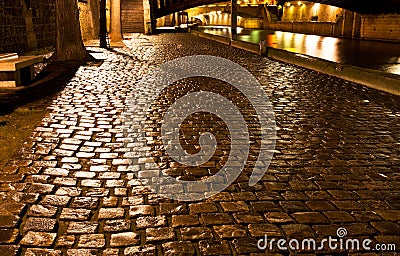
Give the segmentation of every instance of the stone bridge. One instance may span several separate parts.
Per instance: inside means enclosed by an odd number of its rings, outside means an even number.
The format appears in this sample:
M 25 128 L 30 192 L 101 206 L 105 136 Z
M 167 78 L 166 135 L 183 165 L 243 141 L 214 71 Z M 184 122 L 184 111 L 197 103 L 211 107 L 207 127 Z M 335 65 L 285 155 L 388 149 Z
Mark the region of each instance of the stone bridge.
M 309 0 L 309 2 L 319 3 L 338 7 L 349 10 L 354 11 L 361 14 L 377 14 L 396 13 L 400 13 L 400 0 L 386 0 L 378 2 L 371 0 Z M 152 7 L 153 8 L 154 18 L 159 18 L 163 16 L 195 7 L 209 4 L 213 4 L 226 1 L 222 0 L 149 0 Z M 278 4 L 283 5 L 288 0 L 278 0 Z

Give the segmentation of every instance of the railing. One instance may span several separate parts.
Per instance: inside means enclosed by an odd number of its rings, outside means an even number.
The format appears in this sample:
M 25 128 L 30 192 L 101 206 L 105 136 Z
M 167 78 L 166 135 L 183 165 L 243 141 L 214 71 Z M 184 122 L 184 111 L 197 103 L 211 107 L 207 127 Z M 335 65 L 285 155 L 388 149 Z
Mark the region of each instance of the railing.
M 338 23 L 332 22 L 297 22 L 283 21 L 281 22 L 277 22 L 269 24 L 268 28 L 275 30 L 294 32 L 300 33 L 311 34 L 315 34 L 327 36 L 337 36 L 341 31 L 339 27 L 338 28 Z

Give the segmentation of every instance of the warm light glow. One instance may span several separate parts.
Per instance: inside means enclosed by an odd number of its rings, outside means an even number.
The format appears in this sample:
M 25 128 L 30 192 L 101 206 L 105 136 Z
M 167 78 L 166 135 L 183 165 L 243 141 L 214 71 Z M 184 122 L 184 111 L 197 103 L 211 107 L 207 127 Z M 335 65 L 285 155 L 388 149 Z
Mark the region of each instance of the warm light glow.
M 332 20 L 330 21 L 334 21 L 335 19 L 335 13 L 336 13 L 338 8 L 337 7 L 328 5 L 329 8 L 328 11 L 329 9 L 328 14 L 329 12 Z
M 298 5 L 302 5 L 302 2 L 300 1 L 297 2 Z
M 382 66 L 382 70 L 399 75 L 400 75 L 400 57 L 391 57 L 388 62 L 388 63 L 392 63 L 394 64 L 389 64 Z
M 303 34 L 297 33 L 299 34 L 295 34 L 294 37 L 294 43 L 295 47 L 301 48 L 303 43 L 304 43 L 305 37 L 307 35 Z
M 312 10 L 312 15 L 318 15 L 318 13 L 320 9 L 320 3 L 317 3 L 313 5 Z
M 275 47 L 273 48 L 277 47 L 278 44 L 277 39 L 275 34 L 271 34 L 267 35 L 267 46 L 271 47 Z
M 305 51 L 304 53 L 311 56 L 318 56 L 318 55 L 321 51 L 321 46 L 320 39 L 321 41 L 321 36 L 313 35 L 307 35 L 307 37 L 305 37 L 304 47 Z M 330 51 L 331 51 L 331 49 L 327 49 Z
M 283 43 L 283 47 L 286 48 L 291 47 L 293 41 L 294 35 L 295 34 L 288 32 L 284 32 L 281 37 L 283 39 L 281 39 Z
M 286 6 L 288 6 L 288 7 L 292 5 L 288 2 L 287 4 L 286 2 Z
M 395 74 L 400 75 L 400 66 L 398 63 L 397 65 L 393 65 L 387 68 L 386 70 L 388 70 L 390 72 Z
M 339 41 L 339 39 L 338 38 L 330 37 L 326 37 L 322 39 L 322 46 L 321 50 L 320 55 L 323 59 L 327 59 L 332 61 L 337 62 L 339 61 L 337 57 L 339 57 L 334 53 L 337 53 L 337 45 Z M 329 49 L 327 50 L 322 50 L 324 49 Z

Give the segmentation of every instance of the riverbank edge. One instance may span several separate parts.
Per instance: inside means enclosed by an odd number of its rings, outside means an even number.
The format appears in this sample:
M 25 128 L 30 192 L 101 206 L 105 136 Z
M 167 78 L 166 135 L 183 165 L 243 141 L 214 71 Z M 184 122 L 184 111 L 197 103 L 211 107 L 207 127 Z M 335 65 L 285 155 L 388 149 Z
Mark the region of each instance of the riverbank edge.
M 342 64 L 302 54 L 295 53 L 280 49 L 268 47 L 263 55 L 276 60 L 295 65 L 316 71 L 356 83 L 392 94 L 400 96 L 400 78 L 397 78 L 396 75 L 387 73 L 380 71 L 364 68 L 346 64 Z M 242 41 L 232 40 L 229 38 L 205 33 L 197 31 L 191 31 L 191 34 L 204 38 L 216 41 L 257 54 L 260 54 L 260 49 L 259 45 Z

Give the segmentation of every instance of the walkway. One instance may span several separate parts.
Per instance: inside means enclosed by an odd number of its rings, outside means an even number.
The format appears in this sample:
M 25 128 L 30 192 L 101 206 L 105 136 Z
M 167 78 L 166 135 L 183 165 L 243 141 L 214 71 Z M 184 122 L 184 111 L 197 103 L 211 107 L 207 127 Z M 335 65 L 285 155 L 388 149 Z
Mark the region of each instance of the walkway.
M 0 188 L 0 255 L 266 255 L 257 246 L 257 241 L 267 235 L 269 239 L 314 238 L 318 240 L 335 235 L 340 226 L 348 231 L 346 238 L 371 239 L 373 243 L 395 244 L 400 251 L 400 98 L 332 77 L 258 56 L 241 50 L 186 34 L 166 34 L 151 37 L 139 36 L 127 42 L 128 47 L 104 52 L 106 60 L 101 67 L 81 67 L 72 80 L 54 100 L 50 113 L 32 135 L 32 141 L 27 144 L 21 160 L 16 159 L 1 167 Z M 243 173 L 231 186 L 218 195 L 201 202 L 178 202 L 163 198 L 149 191 L 139 178 L 152 175 L 149 157 L 154 157 L 165 172 L 171 175 L 194 179 L 211 174 L 226 160 L 228 131 L 220 119 L 204 114 L 196 114 L 187 120 L 183 136 L 188 151 L 196 151 L 198 125 L 219 131 L 215 134 L 222 146 L 222 150 L 217 150 L 211 164 L 193 169 L 181 167 L 169 161 L 160 147 L 160 115 L 179 95 L 198 90 L 211 90 L 227 97 L 238 105 L 250 127 L 252 143 L 248 164 Z M 127 139 L 122 131 L 123 111 L 133 94 L 141 105 L 141 96 L 148 88 L 138 86 L 137 82 L 150 70 L 166 61 L 193 54 L 208 54 L 227 58 L 245 67 L 259 80 L 273 104 L 278 129 L 275 154 L 267 173 L 256 186 L 250 187 L 247 183 L 260 141 L 252 107 L 241 94 L 225 83 L 210 79 L 186 79 L 176 83 L 155 101 L 147 118 L 149 149 L 140 143 L 132 145 L 133 151 L 128 153 L 123 146 Z M 275 244 L 273 250 L 279 255 L 287 255 L 288 251 L 279 250 Z M 333 252 L 325 248 L 318 252 L 325 255 Z M 129 165 L 128 157 L 134 159 L 134 165 Z

